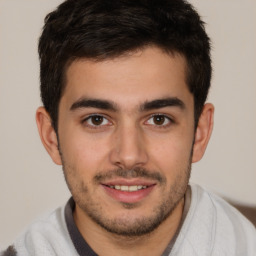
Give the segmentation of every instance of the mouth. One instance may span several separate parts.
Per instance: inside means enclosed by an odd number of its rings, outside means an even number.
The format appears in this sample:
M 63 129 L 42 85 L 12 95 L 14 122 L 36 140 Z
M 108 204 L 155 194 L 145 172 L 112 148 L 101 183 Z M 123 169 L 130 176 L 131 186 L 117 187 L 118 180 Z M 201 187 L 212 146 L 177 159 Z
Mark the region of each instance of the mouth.
M 106 194 L 116 201 L 124 203 L 136 203 L 141 201 L 149 196 L 152 192 L 156 186 L 156 183 L 147 183 L 143 182 L 141 183 L 137 182 L 132 184 L 131 182 L 124 182 L 125 181 L 118 183 L 119 182 L 108 184 L 101 184 Z
M 112 186 L 108 186 L 111 188 L 117 190 L 129 192 L 133 192 L 148 188 L 150 186 L 140 185 L 133 185 L 129 186 L 125 185 L 116 185 Z

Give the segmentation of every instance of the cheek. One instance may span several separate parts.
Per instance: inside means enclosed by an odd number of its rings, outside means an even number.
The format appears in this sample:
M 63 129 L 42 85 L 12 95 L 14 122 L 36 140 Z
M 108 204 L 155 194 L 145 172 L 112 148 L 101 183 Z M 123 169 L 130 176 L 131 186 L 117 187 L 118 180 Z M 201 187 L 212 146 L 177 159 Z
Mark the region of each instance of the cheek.
M 155 165 L 164 172 L 167 172 L 168 174 L 173 175 L 181 169 L 187 168 L 189 162 L 190 162 L 192 146 L 193 141 L 192 136 L 185 135 L 181 135 L 175 134 L 177 135 L 171 135 L 166 138 L 162 140 L 155 141 L 151 141 L 151 146 L 150 157 L 152 161 L 154 161 Z
M 74 132 L 72 136 L 68 136 L 62 137 L 61 145 L 61 149 L 63 148 L 62 152 L 66 163 L 73 167 L 77 172 L 81 172 L 84 176 L 84 173 L 89 174 L 101 169 L 102 165 L 107 157 L 106 147 L 107 148 L 106 142 L 94 138 L 94 136 L 86 135 L 84 133 Z

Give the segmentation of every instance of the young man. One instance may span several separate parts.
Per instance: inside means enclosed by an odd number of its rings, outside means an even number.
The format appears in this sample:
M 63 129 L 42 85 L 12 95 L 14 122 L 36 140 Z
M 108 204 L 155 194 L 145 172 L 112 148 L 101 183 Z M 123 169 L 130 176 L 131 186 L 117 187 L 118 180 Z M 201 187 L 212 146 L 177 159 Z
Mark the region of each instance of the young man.
M 256 232 L 253 226 L 233 208 L 216 196 L 195 185 L 188 185 L 192 163 L 199 161 L 203 155 L 212 131 L 214 107 L 210 103 L 205 104 L 211 78 L 210 44 L 199 16 L 190 4 L 181 0 L 67 0 L 46 17 L 45 24 L 39 43 L 39 52 L 41 64 L 41 94 L 44 107 L 38 108 L 36 116 L 41 140 L 49 154 L 55 163 L 63 166 L 63 171 L 72 197 L 65 206 L 56 210 L 47 218 L 33 224 L 3 255 L 256 255 Z

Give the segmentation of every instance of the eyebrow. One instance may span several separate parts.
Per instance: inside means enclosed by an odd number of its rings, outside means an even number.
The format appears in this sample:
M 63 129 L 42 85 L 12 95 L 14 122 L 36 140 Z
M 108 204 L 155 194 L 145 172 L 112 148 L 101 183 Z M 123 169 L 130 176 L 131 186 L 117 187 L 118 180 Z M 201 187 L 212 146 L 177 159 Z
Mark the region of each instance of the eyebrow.
M 74 111 L 78 109 L 87 108 L 95 108 L 114 111 L 115 113 L 118 109 L 118 108 L 115 103 L 107 100 L 95 99 L 86 98 L 82 98 L 72 104 L 70 108 L 71 111 Z M 147 101 L 141 105 L 140 104 L 140 108 L 139 108 L 141 112 L 146 111 L 163 108 L 166 107 L 177 107 L 181 109 L 185 109 L 185 105 L 184 102 L 176 97 L 172 97 L 168 98 L 158 99 L 151 101 Z
M 72 111 L 83 108 L 95 108 L 107 110 L 117 111 L 117 106 L 116 108 L 115 104 L 110 101 L 96 99 L 82 98 L 75 102 L 74 102 L 70 108 L 71 112 Z
M 155 100 L 146 102 L 141 106 L 141 111 L 146 111 L 163 108 L 166 107 L 177 107 L 183 110 L 184 108 L 185 110 L 185 105 L 183 101 L 176 97 L 173 97 L 169 98 L 159 99 Z

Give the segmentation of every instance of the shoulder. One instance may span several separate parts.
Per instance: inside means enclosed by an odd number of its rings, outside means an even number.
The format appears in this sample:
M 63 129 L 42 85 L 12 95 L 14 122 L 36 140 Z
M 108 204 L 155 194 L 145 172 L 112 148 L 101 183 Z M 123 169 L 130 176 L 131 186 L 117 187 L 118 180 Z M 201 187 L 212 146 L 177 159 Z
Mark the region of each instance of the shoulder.
M 221 198 L 214 194 L 203 189 L 197 185 L 191 185 L 192 194 L 191 197 L 191 204 L 185 221 L 181 230 L 180 238 L 180 242 L 184 247 L 194 251 L 196 255 L 249 255 L 247 256 L 255 255 L 256 251 L 256 231 L 253 225 L 237 210 Z
M 255 229 L 252 223 L 235 208 L 232 206 L 222 198 L 213 193 L 206 190 L 197 185 L 192 185 L 192 204 L 194 207 L 195 212 L 198 212 L 198 214 L 207 213 L 212 216 L 212 220 L 216 227 L 221 226 L 226 228 L 224 229 L 228 231 L 232 226 L 232 231 L 238 231 L 256 235 Z
M 12 252 L 11 256 L 17 255 L 21 256 L 30 255 L 36 255 L 40 256 L 47 255 L 76 255 L 76 251 L 70 238 L 67 229 L 64 216 L 64 207 L 61 207 L 44 217 L 39 219 L 31 224 L 20 237 L 19 236 L 13 245 L 7 249 L 5 253 L 0 255 L 8 255 L 9 251 Z

